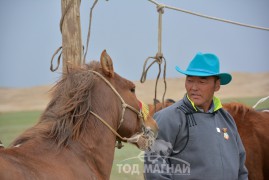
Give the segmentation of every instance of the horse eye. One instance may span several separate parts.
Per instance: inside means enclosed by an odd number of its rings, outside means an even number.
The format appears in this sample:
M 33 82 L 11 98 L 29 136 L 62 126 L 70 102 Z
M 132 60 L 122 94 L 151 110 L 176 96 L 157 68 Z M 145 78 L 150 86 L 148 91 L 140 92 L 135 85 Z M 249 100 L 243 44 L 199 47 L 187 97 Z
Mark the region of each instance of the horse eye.
M 130 92 L 131 91 L 133 93 L 135 93 L 135 88 L 131 88 Z

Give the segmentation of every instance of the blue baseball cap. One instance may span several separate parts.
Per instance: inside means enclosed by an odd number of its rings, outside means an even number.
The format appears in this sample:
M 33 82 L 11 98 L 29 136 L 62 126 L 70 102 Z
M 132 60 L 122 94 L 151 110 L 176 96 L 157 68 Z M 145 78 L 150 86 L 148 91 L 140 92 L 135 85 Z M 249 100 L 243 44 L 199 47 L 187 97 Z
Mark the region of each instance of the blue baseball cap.
M 193 58 L 188 67 L 185 71 L 180 69 L 177 65 L 175 68 L 176 70 L 181 73 L 186 75 L 193 76 L 203 76 L 201 77 L 210 76 L 218 76 L 220 79 L 220 83 L 221 85 L 225 85 L 229 83 L 232 79 L 232 76 L 228 73 L 220 73 L 219 70 L 220 69 L 219 60 L 217 56 L 213 54 L 207 53 L 203 53 L 205 54 L 198 52 L 194 58 Z

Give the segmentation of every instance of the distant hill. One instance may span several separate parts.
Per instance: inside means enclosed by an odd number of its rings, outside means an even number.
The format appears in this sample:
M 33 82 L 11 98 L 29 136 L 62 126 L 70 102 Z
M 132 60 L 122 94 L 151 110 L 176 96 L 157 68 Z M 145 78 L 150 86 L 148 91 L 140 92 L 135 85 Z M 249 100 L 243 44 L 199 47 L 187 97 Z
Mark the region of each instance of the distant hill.
M 14 111 L 35 110 L 44 110 L 50 99 L 49 92 L 52 86 L 46 85 L 44 86 L 40 86 L 28 88 L 0 88 L 0 112 Z M 222 86 L 220 91 L 215 95 L 221 98 L 237 98 L 254 97 L 258 97 L 269 96 L 269 73 L 232 73 L 233 79 L 231 83 L 226 86 Z M 146 80 L 146 82 L 142 84 L 138 81 L 133 81 L 136 85 L 136 91 L 137 97 L 147 103 L 152 103 L 153 101 L 155 90 L 155 80 Z M 171 98 L 177 100 L 181 98 L 185 93 L 184 82 L 185 78 L 167 78 L 167 90 L 165 98 Z M 164 86 L 163 79 L 159 79 L 157 91 L 157 98 L 161 100 L 164 90 Z

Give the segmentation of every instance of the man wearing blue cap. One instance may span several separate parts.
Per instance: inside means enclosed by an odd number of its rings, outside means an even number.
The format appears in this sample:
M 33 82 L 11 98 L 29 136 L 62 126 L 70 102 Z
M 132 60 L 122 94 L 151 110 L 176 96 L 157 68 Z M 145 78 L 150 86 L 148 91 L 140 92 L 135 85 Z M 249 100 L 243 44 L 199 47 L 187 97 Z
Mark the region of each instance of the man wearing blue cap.
M 226 85 L 232 80 L 232 76 L 227 73 L 220 73 L 219 68 L 219 58 L 213 54 L 207 53 L 197 53 L 185 71 L 176 66 L 176 70 L 181 73 L 186 75 L 185 86 L 187 92 L 183 99 L 168 107 L 154 114 L 154 118 L 157 122 L 159 127 L 159 133 L 155 143 L 151 151 L 145 153 L 145 161 L 144 166 L 145 178 L 150 180 L 153 179 L 159 180 L 164 179 L 203 180 L 244 180 L 248 179 L 248 172 L 245 166 L 245 158 L 246 160 L 245 150 L 237 130 L 236 125 L 231 115 L 223 109 L 220 100 L 213 94 L 219 90 L 221 85 Z

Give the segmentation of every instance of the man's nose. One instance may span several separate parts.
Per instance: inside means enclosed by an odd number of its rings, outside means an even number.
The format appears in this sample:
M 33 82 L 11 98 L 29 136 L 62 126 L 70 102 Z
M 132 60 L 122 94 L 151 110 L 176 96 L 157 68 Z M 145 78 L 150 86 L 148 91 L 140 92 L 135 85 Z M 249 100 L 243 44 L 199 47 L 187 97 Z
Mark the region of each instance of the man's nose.
M 191 87 L 192 90 L 198 90 L 198 86 L 197 83 L 193 83 Z

